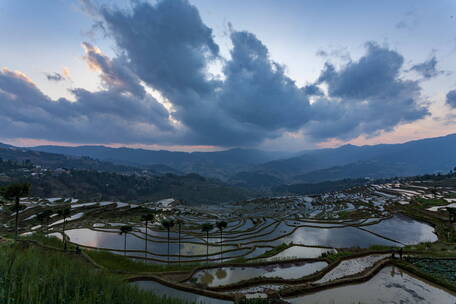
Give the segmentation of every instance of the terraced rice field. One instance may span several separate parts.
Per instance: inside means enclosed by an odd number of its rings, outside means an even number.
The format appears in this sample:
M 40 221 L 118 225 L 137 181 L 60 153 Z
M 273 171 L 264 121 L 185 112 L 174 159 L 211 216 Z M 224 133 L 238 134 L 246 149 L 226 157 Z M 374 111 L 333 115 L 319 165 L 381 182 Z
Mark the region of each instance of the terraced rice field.
M 288 302 L 294 304 L 312 303 L 325 304 L 330 304 L 334 303 L 341 304 L 366 303 L 376 304 L 391 303 L 420 303 L 425 304 L 448 303 L 454 303 L 456 300 L 456 296 L 450 292 L 436 287 L 424 281 L 393 267 L 384 267 L 380 272 L 367 282 L 337 287 L 314 293 L 294 298 L 286 298 Z
M 342 279 L 362 276 L 367 271 L 390 257 L 390 253 L 379 253 L 351 258 L 345 258 L 336 265 L 327 256 L 373 246 L 388 246 L 399 247 L 437 241 L 437 236 L 432 226 L 394 212 L 396 205 L 402 206 L 417 196 L 431 195 L 421 188 L 401 189 L 399 185 L 387 184 L 383 185 L 372 185 L 361 190 L 329 193 L 314 197 L 282 197 L 258 199 L 209 208 L 184 205 L 169 199 L 154 203 L 130 204 L 119 202 L 80 202 L 74 199 L 28 199 L 23 202 L 27 207 L 20 215 L 23 234 L 43 233 L 65 239 L 82 248 L 112 252 L 139 261 L 155 264 L 190 264 L 199 263 L 200 267 L 179 283 L 189 287 L 217 292 L 223 295 L 243 295 L 249 298 L 262 297 L 295 289 L 305 290 L 309 286 L 325 286 Z M 326 289 L 317 293 L 286 299 L 292 303 L 303 303 L 308 300 L 317 303 L 332 303 L 322 299 L 324 294 L 329 300 L 336 292 L 342 295 L 336 303 L 364 302 L 368 294 L 363 291 L 375 288 L 380 290 L 389 288 L 405 303 L 413 303 L 413 294 L 431 303 L 436 299 L 447 299 L 449 295 L 438 289 L 433 289 L 417 279 L 404 274 L 387 276 L 395 272 L 388 266 L 370 280 L 360 284 Z M 142 288 L 187 299 L 213 303 L 227 303 L 226 301 L 200 295 L 167 286 L 151 280 L 142 280 L 134 283 Z M 456 267 L 453 260 L 427 263 L 416 259 L 413 263 L 429 272 L 439 273 L 452 280 L 456 280 L 455 272 L 443 272 L 440 268 Z M 39 222 L 37 215 L 44 210 L 51 210 L 51 216 L 47 222 Z M 171 219 L 176 223 L 181 222 L 180 230 L 176 224 L 168 231 L 161 223 L 166 219 Z M 65 219 L 59 217 L 57 211 L 63 207 L 70 207 L 70 215 Z M 146 223 L 141 220 L 141 215 L 154 212 L 154 219 Z M 222 232 L 214 227 L 218 221 L 226 221 L 226 226 Z M 214 225 L 207 233 L 200 230 L 203 222 Z M 124 225 L 132 226 L 132 230 L 126 234 L 119 234 Z M 348 296 L 354 292 L 359 292 L 359 297 Z

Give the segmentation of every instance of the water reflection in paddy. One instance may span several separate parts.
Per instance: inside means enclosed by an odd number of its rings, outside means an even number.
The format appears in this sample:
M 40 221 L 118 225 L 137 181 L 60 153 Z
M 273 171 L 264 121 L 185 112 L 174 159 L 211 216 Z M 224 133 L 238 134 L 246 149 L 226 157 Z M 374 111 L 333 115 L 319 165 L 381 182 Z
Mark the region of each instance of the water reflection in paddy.
M 400 215 L 396 215 L 390 219 L 385 220 L 377 224 L 364 227 L 365 229 L 379 234 L 390 238 L 405 244 L 416 244 L 422 242 L 433 242 L 437 240 L 437 236 L 434 232 L 434 228 L 428 224 L 417 221 L 405 216 Z
M 413 244 L 426 241 L 435 241 L 438 237 L 433 233 L 434 229 L 430 225 L 412 220 L 402 216 L 396 216 L 376 224 L 362 227 L 367 231 L 351 226 L 336 228 L 327 228 L 305 227 L 294 228 L 287 225 L 283 222 L 279 222 L 263 229 L 249 234 L 236 233 L 234 239 L 227 233 L 224 238 L 223 250 L 240 249 L 257 245 L 277 246 L 285 242 L 303 245 L 320 246 L 337 248 L 358 247 L 364 248 L 374 245 L 400 246 L 401 244 L 381 237 L 380 235 L 399 241 L 404 244 Z M 88 246 L 119 250 L 123 250 L 123 236 L 118 234 L 118 229 L 111 229 L 103 228 L 104 231 L 87 229 L 74 229 L 66 231 L 72 242 Z M 206 250 L 205 240 L 182 233 L 181 255 L 206 255 Z M 162 232 L 157 232 L 153 235 L 149 235 L 148 249 L 151 253 L 161 255 L 168 254 L 167 238 L 157 238 L 163 236 Z M 137 230 L 127 235 L 127 250 L 143 250 L 145 246 L 145 235 Z M 323 250 L 315 249 L 309 249 L 304 253 L 294 253 L 295 248 L 275 256 L 279 258 L 292 256 L 309 258 L 319 256 Z M 170 254 L 178 255 L 179 249 L 176 238 L 170 241 Z M 220 246 L 212 243 L 209 247 L 209 255 L 217 255 L 220 251 Z M 214 243 L 219 240 L 216 232 L 211 239 Z M 257 250 L 258 254 L 266 250 Z M 250 253 L 249 258 L 256 256 Z M 368 231 L 376 232 L 377 235 Z
M 347 247 L 360 247 L 365 248 L 375 244 L 393 246 L 397 246 L 398 244 L 374 235 L 368 232 L 360 230 L 355 227 L 333 228 L 330 229 L 302 227 L 297 229 L 293 234 L 282 239 L 281 242 L 284 242 L 298 244 L 323 246 L 340 248 Z
M 320 304 L 331 304 L 335 303 L 340 304 L 367 303 L 374 304 L 393 303 L 410 304 L 415 303 L 428 304 L 447 303 L 449 304 L 456 303 L 456 296 L 448 292 L 412 276 L 393 267 L 386 267 L 368 281 L 360 284 L 349 285 L 333 288 L 299 297 L 287 299 L 290 303 L 295 304 L 311 303 Z
M 197 303 L 206 304 L 218 304 L 233 303 L 230 301 L 222 300 L 195 294 L 189 292 L 183 291 L 169 287 L 153 281 L 137 281 L 132 283 L 139 287 L 141 289 L 153 292 L 155 294 L 172 298 L 178 298 L 191 303 L 193 302 Z
M 299 263 L 275 264 L 265 266 L 247 267 L 226 267 L 203 270 L 196 273 L 194 277 L 197 278 L 197 281 L 211 287 L 226 285 L 258 277 L 279 277 L 285 279 L 297 279 L 312 274 L 321 270 L 328 265 L 326 262 L 314 262 L 304 263 Z
M 311 247 L 297 246 L 293 246 L 289 248 L 288 248 L 281 252 L 271 257 L 267 258 L 267 260 L 287 259 L 296 258 L 316 258 L 320 257 L 323 253 L 330 251 L 334 251 L 334 249 L 319 248 Z
M 340 248 L 347 247 L 360 247 L 365 248 L 374 245 L 401 246 L 400 244 L 354 227 L 349 226 L 340 228 L 324 228 L 302 227 L 298 228 L 291 234 L 280 239 L 268 242 L 268 245 L 278 245 L 284 242 L 298 244 L 323 246 Z M 401 242 L 405 244 L 414 244 L 426 241 L 435 241 L 438 237 L 434 234 L 434 230 L 430 225 L 413 220 L 403 216 L 394 216 L 393 218 L 385 220 L 380 223 L 362 227 L 365 229 L 393 239 L 397 238 Z M 251 241 L 260 243 L 261 240 L 271 239 L 277 236 L 282 228 L 278 228 L 272 236 L 266 236 L 262 237 L 257 240 L 248 240 L 243 242 Z
M 65 231 L 66 235 L 70 238 L 71 242 L 86 246 L 102 248 L 106 248 L 120 250 L 124 250 L 124 236 L 115 231 L 111 232 L 97 231 L 83 228 L 81 229 L 73 229 Z M 206 245 L 202 243 L 201 244 L 197 244 L 181 242 L 181 255 L 206 255 Z M 145 246 L 145 240 L 137 237 L 133 234 L 127 234 L 127 250 L 144 250 Z M 161 242 L 148 241 L 148 251 L 158 254 L 167 254 L 167 243 L 165 239 Z M 174 242 L 175 243 L 170 243 L 170 254 L 177 255 L 179 251 L 178 244 Z M 218 254 L 220 251 L 220 246 L 209 246 L 209 254 Z M 223 250 L 236 249 L 236 246 L 223 245 Z

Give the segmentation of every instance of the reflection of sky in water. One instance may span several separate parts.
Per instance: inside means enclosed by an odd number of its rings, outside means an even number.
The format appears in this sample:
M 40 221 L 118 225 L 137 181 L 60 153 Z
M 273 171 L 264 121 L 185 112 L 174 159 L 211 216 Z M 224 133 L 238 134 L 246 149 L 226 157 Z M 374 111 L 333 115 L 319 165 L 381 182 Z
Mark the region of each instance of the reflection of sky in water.
M 257 277 L 280 277 L 284 279 L 297 279 L 311 274 L 321 270 L 328 265 L 326 262 L 314 262 L 312 263 L 301 263 L 279 264 L 265 266 L 251 267 L 227 267 L 210 269 L 197 272 L 194 277 L 198 278 L 199 281 L 212 287 L 230 284 Z
M 232 303 L 231 301 L 227 301 L 190 293 L 169 287 L 163 285 L 153 281 L 138 281 L 133 283 L 141 289 L 151 291 L 158 295 L 182 299 L 182 300 L 192 302 L 204 304 L 219 304 Z
M 124 235 L 114 232 L 105 232 L 92 230 L 83 228 L 84 229 L 76 229 L 68 230 L 65 232 L 70 238 L 72 242 L 87 246 L 123 250 L 124 248 Z M 181 242 L 181 254 L 185 255 L 206 254 L 206 244 L 192 244 Z M 144 250 L 145 246 L 145 240 L 138 238 L 131 234 L 127 234 L 127 250 Z M 148 251 L 154 253 L 163 254 L 167 254 L 167 243 L 165 239 L 163 243 L 148 241 Z M 170 254 L 178 254 L 178 244 L 177 243 L 170 243 Z M 220 246 L 209 246 L 209 253 L 220 253 Z M 222 249 L 227 250 L 237 248 L 233 246 L 224 245 Z M 233 254 L 227 253 L 225 254 L 229 256 Z M 238 255 L 239 251 L 235 254 Z
M 383 221 L 378 224 L 373 225 L 364 227 L 365 229 L 382 235 L 401 242 L 405 244 L 414 244 L 422 242 L 432 242 L 437 240 L 437 237 L 434 231 L 433 227 L 425 223 L 419 222 L 407 217 L 399 215 L 397 215 L 392 218 Z
M 451 304 L 456 303 L 456 296 L 413 277 L 392 267 L 386 267 L 371 279 L 364 283 L 344 286 L 330 289 L 295 298 L 286 299 L 293 304 L 309 303 L 322 304 L 347 304 L 360 303 L 381 304 L 388 303 L 413 304 L 417 303 L 424 304 Z
M 386 240 L 354 227 L 336 228 L 328 229 L 303 227 L 298 229 L 291 235 L 282 239 L 282 242 L 293 242 L 294 244 L 315 245 L 333 247 L 341 248 L 344 247 L 360 247 L 364 248 L 375 244 L 390 245 L 396 245 L 398 244 Z
M 312 247 L 293 246 L 289 248 L 288 248 L 276 255 L 272 257 L 267 258 L 267 260 L 271 260 L 285 258 L 316 258 L 320 257 L 322 253 L 329 251 L 332 251 L 333 249 L 314 248 Z
M 368 247 L 375 244 L 382 245 L 387 245 L 398 246 L 399 244 L 386 240 L 362 230 L 352 227 L 325 229 L 302 227 L 290 236 L 282 239 L 283 241 L 309 245 L 315 245 L 335 247 Z M 385 220 L 377 224 L 363 227 L 363 228 L 407 244 L 414 244 L 426 241 L 435 241 L 438 237 L 433 233 L 434 229 L 430 225 L 413 220 L 403 216 L 394 216 L 393 218 Z
M 374 245 L 387 245 L 398 246 L 399 244 L 382 238 L 373 234 L 354 227 L 332 228 L 298 227 L 295 232 L 288 236 L 280 237 L 295 229 L 282 222 L 245 236 L 237 235 L 237 238 L 231 239 L 229 233 L 225 234 L 223 250 L 262 245 L 275 246 L 285 242 L 297 244 L 323 246 L 340 248 L 347 247 L 360 247 L 364 248 Z M 396 240 L 406 244 L 413 244 L 428 241 L 435 241 L 438 237 L 433 233 L 434 229 L 430 225 L 413 220 L 403 216 L 396 216 L 378 224 L 362 227 L 365 229 Z M 66 231 L 72 242 L 87 246 L 123 250 L 124 236 L 117 233 L 115 228 L 110 232 L 96 231 L 88 229 L 74 229 Z M 181 254 L 186 255 L 206 255 L 206 246 L 203 239 L 199 239 L 182 233 Z M 127 250 L 144 250 L 145 245 L 144 234 L 136 232 L 127 235 Z M 167 245 L 166 238 L 161 240 L 149 234 L 148 251 L 157 254 L 167 254 Z M 178 246 L 176 238 L 170 242 L 170 254 L 178 254 Z M 209 254 L 216 254 L 220 252 L 220 245 L 209 246 Z M 211 240 L 215 242 L 219 241 L 217 232 Z M 154 235 L 166 236 L 166 233 L 159 232 Z M 187 243 L 186 241 L 196 242 L 200 244 Z M 177 237 L 177 234 L 171 234 L 172 237 Z M 301 253 L 295 255 L 301 257 Z
M 328 272 L 320 279 L 315 283 L 323 283 L 339 279 L 343 277 L 352 275 L 357 274 L 367 269 L 372 267 L 375 263 L 379 261 L 389 257 L 389 254 L 382 255 L 372 255 L 361 257 L 344 260 L 340 263 L 334 268 Z

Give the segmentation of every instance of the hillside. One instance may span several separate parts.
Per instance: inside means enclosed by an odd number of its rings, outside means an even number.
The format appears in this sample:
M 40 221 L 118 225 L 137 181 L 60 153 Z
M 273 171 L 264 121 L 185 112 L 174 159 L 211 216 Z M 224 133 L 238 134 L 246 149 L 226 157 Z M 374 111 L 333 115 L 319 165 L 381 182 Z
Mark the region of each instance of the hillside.
M 211 203 L 246 199 L 255 195 L 253 191 L 249 191 L 228 185 L 216 179 L 203 177 L 196 174 L 179 175 L 168 173 L 177 171 L 164 165 L 150 165 L 148 169 L 118 165 L 85 157 L 79 157 L 28 150 L 21 148 L 9 147 L 11 148 L 0 148 L 0 186 L 17 181 L 24 181 L 32 184 L 32 195 L 43 197 L 73 197 L 86 200 L 119 200 L 136 202 L 150 200 L 157 200 L 170 197 L 186 201 L 191 204 Z
M 19 148 L 5 145 L 4 148 L 0 146 L 0 159 L 9 160 L 20 163 L 30 162 L 30 163 L 52 169 L 62 168 L 75 169 L 98 170 L 112 172 L 137 172 L 142 171 L 142 169 L 119 165 L 90 158 L 91 157 L 77 157 L 58 154 L 35 151 L 23 148 Z
M 38 147 L 29 148 L 38 151 L 48 152 L 81 157 L 85 156 L 97 159 L 130 166 L 134 166 L 149 167 L 155 165 L 164 165 L 184 174 L 191 173 L 195 173 L 206 176 L 224 179 L 232 175 L 256 165 L 283 157 L 293 155 L 290 153 L 272 152 L 250 149 L 233 149 L 224 151 L 212 152 L 177 152 L 161 150 L 157 151 L 141 149 L 121 148 L 113 148 L 102 146 L 81 146 L 75 147 L 53 146 L 38 146 Z
M 288 182 L 301 181 L 316 181 L 331 180 L 343 178 L 404 176 L 438 172 L 447 172 L 456 166 L 456 134 L 445 136 L 420 140 L 399 144 L 364 146 L 347 145 L 333 149 L 323 149 L 303 152 L 300 156 L 287 159 L 273 161 L 257 166 L 254 170 L 261 173 L 279 177 Z
M 387 144 L 364 146 L 345 145 L 337 148 L 312 150 L 295 153 L 272 152 L 250 149 L 234 149 L 216 152 L 187 152 L 155 151 L 142 149 L 116 148 L 97 146 L 64 147 L 60 146 L 39 146 L 31 149 L 39 151 L 58 153 L 79 157 L 83 156 L 124 165 L 155 169 L 162 173 L 184 174 L 195 173 L 205 176 L 218 178 L 236 185 L 251 187 L 272 187 L 282 183 L 311 182 L 349 178 L 357 178 L 368 177 L 379 178 L 397 176 L 417 175 L 426 173 L 447 172 L 456 165 L 456 134 L 446 136 L 413 141 L 400 144 Z
M 389 162 L 373 160 L 369 160 L 367 161 L 360 161 L 341 166 L 337 166 L 325 169 L 313 171 L 300 175 L 294 177 L 295 182 L 312 183 L 317 183 L 327 181 L 334 181 L 352 178 L 353 179 L 360 178 L 379 179 L 398 176 L 414 176 L 419 170 L 418 166 L 399 162 Z

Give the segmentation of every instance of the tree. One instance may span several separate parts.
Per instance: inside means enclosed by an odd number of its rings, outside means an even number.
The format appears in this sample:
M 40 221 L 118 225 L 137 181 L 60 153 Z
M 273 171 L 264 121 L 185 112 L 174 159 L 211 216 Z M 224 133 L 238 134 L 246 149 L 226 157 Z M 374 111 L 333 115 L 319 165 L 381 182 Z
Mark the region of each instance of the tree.
M 66 219 L 70 216 L 71 212 L 71 209 L 67 207 L 65 208 L 59 209 L 57 212 L 59 216 L 61 216 L 63 220 L 62 227 L 62 237 L 64 246 L 64 250 L 68 249 L 67 248 L 67 244 L 65 235 L 65 231 Z
M 14 184 L 10 184 L 10 185 L 6 187 L 3 194 L 5 198 L 12 200 L 13 199 L 15 200 L 15 204 L 12 211 L 16 212 L 15 221 L 15 236 L 17 240 L 18 232 L 19 212 L 26 207 L 20 204 L 20 198 L 23 197 L 27 196 L 30 192 L 30 184 L 22 183 L 16 183 Z
M 174 225 L 174 220 L 170 219 L 164 219 L 161 223 L 164 228 L 167 229 L 168 234 L 167 235 L 167 255 L 168 265 L 170 261 L 170 230 Z
M 155 218 L 155 215 L 151 213 L 147 213 L 149 214 L 146 214 L 141 217 L 141 221 L 144 221 L 145 223 L 145 251 L 144 255 L 146 259 L 147 257 L 147 253 L 148 247 L 147 249 L 148 243 L 148 224 L 149 222 L 153 222 Z
M 38 220 L 39 220 L 41 225 L 41 229 L 43 229 L 44 225 L 45 220 L 46 222 L 46 233 L 48 229 L 48 224 L 50 216 L 51 216 L 52 212 L 52 211 L 48 209 L 41 212 L 37 215 Z
M 181 229 L 183 222 L 181 219 L 177 219 L 176 221 L 178 228 L 178 259 L 180 265 L 181 259 Z
M 223 228 L 224 230 L 227 226 L 228 225 L 227 222 L 223 221 L 219 221 L 216 223 L 216 227 L 219 229 L 220 233 L 220 242 L 221 246 L 220 255 L 220 261 L 222 264 L 223 258 L 222 259 L 223 250 Z
M 201 227 L 201 231 L 206 233 L 206 250 L 207 264 L 208 262 L 208 256 L 209 252 L 208 250 L 209 246 L 209 242 L 208 240 L 209 236 L 209 232 L 213 229 L 213 225 L 210 223 L 203 223 Z
M 120 235 L 124 234 L 124 256 L 126 255 L 127 245 L 126 246 L 127 234 L 130 233 L 133 229 L 133 227 L 128 225 L 125 225 L 120 227 Z

